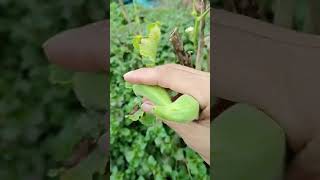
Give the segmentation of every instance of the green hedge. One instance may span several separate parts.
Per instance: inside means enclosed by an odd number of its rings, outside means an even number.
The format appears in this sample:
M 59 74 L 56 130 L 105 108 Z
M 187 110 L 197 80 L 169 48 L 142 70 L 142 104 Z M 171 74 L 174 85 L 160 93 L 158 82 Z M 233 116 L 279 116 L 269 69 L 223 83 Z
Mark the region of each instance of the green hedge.
M 66 161 L 71 157 L 73 146 L 79 143 L 81 138 L 94 138 L 98 132 L 103 131 L 104 118 L 84 111 L 70 87 L 55 86 L 48 81 L 49 72 L 47 59 L 44 55 L 41 47 L 43 42 L 57 33 L 72 27 L 79 26 L 105 18 L 105 3 L 101 1 L 80 0 L 68 1 L 59 0 L 53 1 L 46 1 L 30 0 L 26 1 L 14 0 L 5 0 L 0 2 L 0 67 L 1 71 L 0 90 L 0 179 L 16 180 L 25 179 L 60 179 L 60 167 L 66 167 Z M 98 119 L 92 125 L 89 120 L 93 121 L 93 116 Z

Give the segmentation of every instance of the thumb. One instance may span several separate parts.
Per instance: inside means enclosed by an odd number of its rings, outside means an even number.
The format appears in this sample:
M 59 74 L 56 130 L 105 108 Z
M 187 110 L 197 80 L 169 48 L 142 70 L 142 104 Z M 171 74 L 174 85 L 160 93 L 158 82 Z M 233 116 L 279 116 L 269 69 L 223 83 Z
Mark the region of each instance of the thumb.
M 163 122 L 175 131 L 184 141 L 188 146 L 189 147 L 195 151 L 210 165 L 210 125 L 208 126 L 204 126 L 198 123 L 193 122 L 185 123 L 179 123 L 168 121 L 163 121 Z
M 210 103 L 210 74 L 205 72 L 200 71 L 180 65 L 174 64 L 167 64 L 151 68 L 143 68 L 129 72 L 124 75 L 124 79 L 130 83 L 139 84 L 156 85 L 160 86 L 164 88 L 168 88 L 172 90 L 183 94 L 187 94 L 192 96 L 197 99 L 200 104 L 201 108 L 207 107 Z

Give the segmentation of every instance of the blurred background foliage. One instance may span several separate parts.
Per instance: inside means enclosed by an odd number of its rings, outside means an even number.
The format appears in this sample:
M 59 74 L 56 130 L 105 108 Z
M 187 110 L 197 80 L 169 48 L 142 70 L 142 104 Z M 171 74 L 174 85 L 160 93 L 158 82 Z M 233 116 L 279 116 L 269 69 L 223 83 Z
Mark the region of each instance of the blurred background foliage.
M 320 34 L 320 1 L 306 0 L 211 0 L 213 7 L 223 8 L 229 11 L 245 15 L 279 25 L 288 28 L 309 33 Z
M 50 37 L 69 28 L 76 27 L 105 18 L 105 1 L 75 0 L 68 1 L 58 0 L 54 1 L 32 0 L 25 1 L 15 0 L 0 0 L 0 68 L 1 72 L 0 83 L 0 179 L 9 180 L 76 179 L 82 179 L 73 176 L 82 172 L 81 176 L 87 180 L 89 176 L 95 179 L 103 178 L 104 176 L 95 174 L 100 167 L 94 166 L 93 170 L 87 170 L 85 162 L 79 167 L 79 157 L 75 157 L 74 149 L 84 145 L 94 145 L 99 135 L 104 129 L 105 117 L 95 112 L 88 112 L 84 110 L 75 96 L 70 86 L 55 86 L 48 81 L 49 72 L 47 60 L 43 53 L 41 46 Z M 82 160 L 93 161 L 94 157 Z M 71 168 L 72 172 L 64 170 L 73 167 L 78 168 Z
M 236 104 L 232 102 L 218 98 L 212 112 L 216 118 L 211 127 L 212 132 L 212 138 L 214 143 L 211 157 L 216 157 L 214 166 L 211 175 L 214 179 L 227 180 L 241 177 L 244 179 L 282 179 L 285 160 L 289 160 L 291 157 L 285 157 L 289 151 L 285 149 L 285 138 L 283 132 L 274 122 L 274 121 L 253 107 L 241 104 Z M 285 28 L 307 33 L 320 34 L 320 1 L 306 0 L 211 0 L 213 8 L 221 8 L 231 12 L 247 16 L 271 23 Z M 237 125 L 235 124 L 241 120 L 241 124 Z M 264 142 L 262 146 L 259 142 Z
M 199 155 L 185 145 L 181 138 L 172 130 L 162 123 L 158 123 L 154 125 L 143 124 L 139 121 L 133 121 L 125 115 L 131 114 L 137 103 L 138 99 L 131 90 L 126 88 L 123 76 L 126 72 L 143 67 L 140 56 L 133 50 L 132 40 L 134 36 L 145 30 L 148 23 L 159 21 L 161 25 L 161 31 L 162 35 L 158 51 L 157 64 L 172 63 L 177 63 L 175 55 L 169 39 L 170 34 L 175 27 L 177 27 L 184 43 L 186 51 L 193 50 L 193 46 L 184 30 L 193 25 L 193 17 L 191 14 L 191 8 L 182 5 L 180 1 L 168 1 L 161 6 L 151 9 L 139 8 L 139 13 L 135 13 L 132 5 L 126 5 L 125 9 L 128 19 L 124 18 L 124 12 L 114 0 L 110 7 L 110 38 L 110 94 L 110 167 L 112 180 L 134 180 L 155 179 L 159 180 L 166 179 L 197 179 L 202 180 L 209 179 L 209 168 Z M 210 29 L 207 24 L 206 31 L 208 35 Z M 208 59 L 208 53 L 203 56 Z M 138 17 L 140 24 L 135 21 Z

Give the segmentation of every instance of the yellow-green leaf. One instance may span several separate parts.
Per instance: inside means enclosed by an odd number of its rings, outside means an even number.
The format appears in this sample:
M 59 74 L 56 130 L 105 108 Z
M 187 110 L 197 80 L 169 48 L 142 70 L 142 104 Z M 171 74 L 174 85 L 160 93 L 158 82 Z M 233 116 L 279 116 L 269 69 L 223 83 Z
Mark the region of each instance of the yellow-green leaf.
M 136 36 L 133 41 L 133 45 L 135 48 L 135 49 L 139 50 L 140 54 L 144 59 L 144 61 L 143 61 L 146 65 L 147 66 L 154 66 L 155 64 L 157 54 L 157 50 L 160 39 L 161 34 L 160 30 L 160 26 L 158 22 L 150 24 L 147 27 L 148 34 L 147 37 L 144 38 L 140 35 Z

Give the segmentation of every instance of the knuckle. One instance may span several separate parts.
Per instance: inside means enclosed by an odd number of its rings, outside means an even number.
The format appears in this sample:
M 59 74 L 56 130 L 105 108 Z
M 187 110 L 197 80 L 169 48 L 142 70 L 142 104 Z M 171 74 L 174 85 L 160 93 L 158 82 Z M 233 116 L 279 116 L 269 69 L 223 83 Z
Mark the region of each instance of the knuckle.
M 159 66 L 161 69 L 165 69 L 167 71 L 171 69 L 173 69 L 177 67 L 179 65 L 175 64 L 167 64 Z
M 174 69 L 180 65 L 176 64 L 166 64 L 166 67 L 169 69 Z

